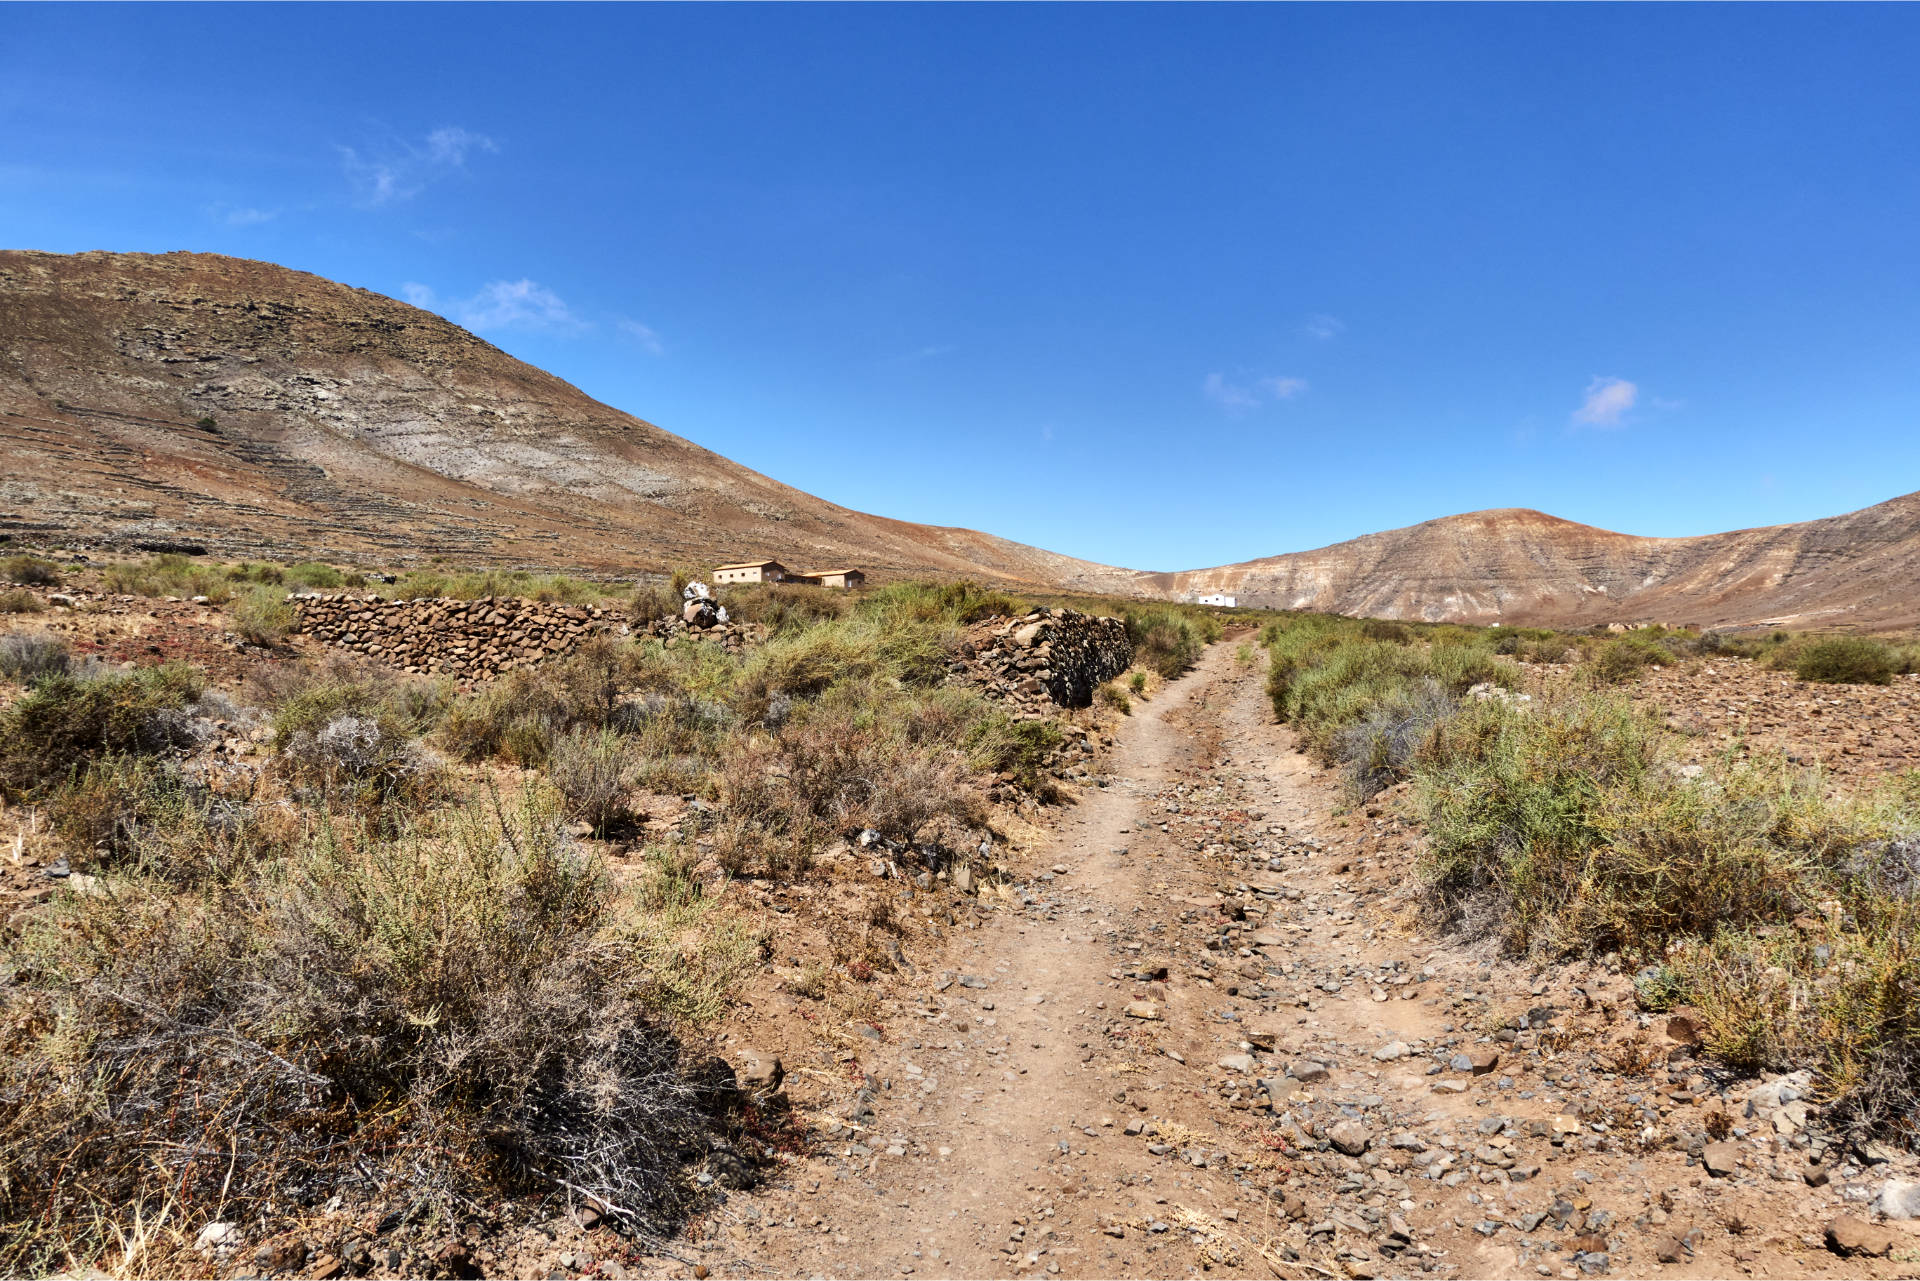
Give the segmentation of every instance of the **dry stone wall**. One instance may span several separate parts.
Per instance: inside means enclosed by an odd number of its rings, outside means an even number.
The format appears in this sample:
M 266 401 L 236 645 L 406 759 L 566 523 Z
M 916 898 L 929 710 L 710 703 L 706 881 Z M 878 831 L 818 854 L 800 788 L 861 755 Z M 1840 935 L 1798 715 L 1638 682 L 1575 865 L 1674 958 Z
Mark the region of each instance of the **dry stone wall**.
M 486 679 L 511 669 L 531 666 L 550 657 L 569 652 L 594 635 L 624 626 L 618 612 L 590 606 L 544 603 L 516 597 L 486 597 L 470 600 L 440 598 L 392 601 L 361 595 L 297 594 L 289 598 L 302 631 L 329 646 L 353 652 L 407 672 L 450 675 L 468 679 Z
M 949 669 L 953 675 L 981 687 L 987 693 L 1038 715 L 1050 710 L 1049 705 L 1083 707 L 1090 704 L 1096 687 L 1128 670 L 1134 652 L 1123 621 L 1061 609 L 1041 609 L 1016 619 L 997 616 L 970 626 Z

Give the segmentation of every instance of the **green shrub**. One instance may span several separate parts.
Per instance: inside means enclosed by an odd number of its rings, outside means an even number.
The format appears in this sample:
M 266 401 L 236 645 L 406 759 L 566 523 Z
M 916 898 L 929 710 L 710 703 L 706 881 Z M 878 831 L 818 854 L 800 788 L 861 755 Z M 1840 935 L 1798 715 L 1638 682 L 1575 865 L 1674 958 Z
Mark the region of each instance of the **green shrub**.
M 1793 670 L 1799 679 L 1813 682 L 1889 685 L 1899 665 L 1895 652 L 1882 642 L 1869 637 L 1827 637 L 1809 644 L 1795 657 Z
M 182 664 L 86 678 L 63 673 L 43 678 L 27 695 L 0 714 L 0 796 L 12 801 L 38 798 L 77 769 L 110 755 L 152 755 L 168 751 L 191 741 L 184 706 L 202 691 L 202 675 Z
M 310 591 L 336 590 L 344 586 L 344 576 L 338 569 L 326 564 L 315 562 L 302 562 L 285 568 L 282 581 L 294 591 Z
M 1366 639 L 1404 645 L 1413 643 L 1415 635 L 1412 629 L 1402 623 L 1386 619 L 1369 618 L 1362 621 L 1360 625 L 1360 634 Z
M 1135 695 L 1144 695 L 1147 686 L 1148 678 L 1146 673 L 1137 670 L 1130 673 L 1127 678 L 1128 689 Z
M 1064 733 L 1053 720 L 1013 720 L 1000 712 L 981 719 L 968 734 L 967 745 L 976 768 L 1005 775 L 1029 791 L 1046 791 L 1045 771 L 1054 753 L 1064 742 Z
M 1638 633 L 1626 633 L 1596 647 L 1589 657 L 1587 665 L 1588 674 L 1595 683 L 1603 685 L 1620 684 L 1637 678 L 1650 666 L 1673 666 L 1677 661 L 1674 656 L 1658 639 Z
M 282 585 L 285 581 L 285 570 L 281 566 L 270 563 L 255 564 L 250 562 L 244 562 L 231 568 L 226 572 L 229 579 L 236 582 L 250 582 L 268 585 Z
M 233 579 L 219 567 L 198 563 L 184 554 L 167 553 L 150 557 L 145 562 L 108 565 L 103 572 L 104 584 L 109 592 L 140 596 L 204 596 L 213 603 L 223 603 L 231 598 Z
M 0 562 L 0 577 L 18 583 L 37 586 L 58 586 L 62 580 L 58 567 L 49 561 L 29 554 L 17 554 Z
M 1128 607 L 1123 613 L 1129 638 L 1134 648 L 1134 662 L 1168 679 L 1174 679 L 1191 668 L 1208 645 L 1220 639 L 1224 625 L 1212 614 L 1197 614 L 1169 606 L 1142 608 Z
M 233 603 L 232 612 L 235 631 L 251 644 L 273 647 L 283 643 L 296 624 L 294 612 L 285 592 L 277 587 L 261 586 L 249 591 Z
M 1132 708 L 1131 698 L 1116 680 L 1100 685 L 1096 691 L 1096 696 L 1101 704 L 1125 715 L 1130 715 Z
M 1811 1065 L 1819 1071 L 1830 1123 L 1872 1132 L 1905 1125 L 1920 1084 L 1920 934 L 1920 772 L 1856 796 L 1835 795 L 1822 778 L 1776 757 L 1725 757 L 1682 772 L 1672 766 L 1655 723 L 1620 696 L 1586 693 L 1525 707 L 1489 702 L 1464 708 L 1422 751 L 1415 776 L 1431 839 L 1423 868 L 1438 902 L 1456 920 L 1501 933 L 1513 950 L 1554 957 L 1614 950 L 1648 969 L 1639 987 L 1642 1001 L 1657 1009 L 1684 1002 L 1699 1009 L 1709 1050 L 1744 1071 Z

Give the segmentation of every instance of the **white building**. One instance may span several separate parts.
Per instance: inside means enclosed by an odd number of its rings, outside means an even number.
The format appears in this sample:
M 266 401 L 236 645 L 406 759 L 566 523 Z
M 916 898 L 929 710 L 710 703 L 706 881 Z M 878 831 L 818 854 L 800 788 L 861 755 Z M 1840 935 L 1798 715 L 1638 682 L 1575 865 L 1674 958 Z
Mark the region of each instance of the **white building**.
M 1204 605 L 1229 608 L 1236 607 L 1236 596 L 1217 593 L 1216 594 L 1202 595 L 1197 598 L 1197 603 Z

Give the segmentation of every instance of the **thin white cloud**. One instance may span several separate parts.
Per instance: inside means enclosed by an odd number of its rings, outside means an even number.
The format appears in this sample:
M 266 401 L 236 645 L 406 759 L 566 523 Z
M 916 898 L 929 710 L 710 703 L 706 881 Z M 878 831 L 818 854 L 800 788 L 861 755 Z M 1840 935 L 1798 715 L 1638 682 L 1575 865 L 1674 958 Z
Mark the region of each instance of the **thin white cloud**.
M 1336 317 L 1322 313 L 1318 313 L 1308 317 L 1303 327 L 1304 331 L 1308 336 L 1324 341 L 1334 338 L 1346 329 L 1345 323 Z
M 279 216 L 279 209 L 266 210 L 250 207 L 239 207 L 220 210 L 219 215 L 227 225 L 236 227 L 256 225 L 271 221 Z
M 465 169 L 470 154 L 498 152 L 499 146 L 488 136 L 456 126 L 443 126 L 428 133 L 420 143 L 398 138 L 363 147 L 338 146 L 342 167 L 356 202 L 369 208 L 414 198 L 436 180 Z
M 426 157 L 430 163 L 450 167 L 463 167 L 469 153 L 475 151 L 498 152 L 498 145 L 489 137 L 460 127 L 446 126 L 434 130 L 427 135 Z
M 623 317 L 617 321 L 616 327 L 621 334 L 638 345 L 650 354 L 656 356 L 664 355 L 665 350 L 664 345 L 657 332 L 649 326 L 637 321 Z
M 1270 400 L 1281 401 L 1294 399 L 1308 389 L 1308 381 L 1295 377 L 1262 377 L 1246 383 L 1232 381 L 1216 371 L 1207 375 L 1202 385 L 1203 395 L 1231 413 L 1239 413 L 1251 410 Z
M 1259 402 L 1257 395 L 1248 387 L 1230 382 L 1219 372 L 1207 374 L 1202 386 L 1203 394 L 1227 410 L 1235 412 L 1244 411 L 1255 407 Z
M 411 305 L 435 311 L 465 328 L 479 332 L 507 329 L 517 329 L 576 334 L 590 327 L 589 323 L 577 316 L 555 292 L 529 279 L 489 282 L 470 298 L 441 300 L 431 287 L 413 281 L 402 284 L 402 294 Z
M 1575 422 L 1598 427 L 1613 427 L 1621 425 L 1625 416 L 1636 406 L 1640 391 L 1635 383 L 1621 378 L 1608 376 L 1594 376 L 1588 385 L 1582 404 L 1573 413 L 1572 417 Z

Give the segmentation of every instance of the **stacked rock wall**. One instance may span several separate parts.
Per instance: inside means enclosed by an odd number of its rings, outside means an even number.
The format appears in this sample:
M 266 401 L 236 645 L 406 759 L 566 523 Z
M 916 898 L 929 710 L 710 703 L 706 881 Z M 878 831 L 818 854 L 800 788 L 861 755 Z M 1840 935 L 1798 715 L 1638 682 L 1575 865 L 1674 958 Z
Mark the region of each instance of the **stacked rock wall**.
M 543 603 L 515 597 L 486 597 L 470 600 L 440 598 L 393 601 L 358 595 L 300 594 L 290 597 L 301 630 L 329 646 L 344 649 L 408 672 L 443 674 L 469 679 L 486 679 L 513 668 L 528 667 L 552 656 L 569 652 L 591 636 L 621 627 L 617 612 L 590 606 Z
M 1049 703 L 1070 708 L 1090 705 L 1095 688 L 1124 672 L 1131 665 L 1133 652 L 1124 621 L 1060 609 L 1042 609 L 1016 619 L 993 617 L 970 627 L 950 671 L 996 697 L 1040 712 Z

